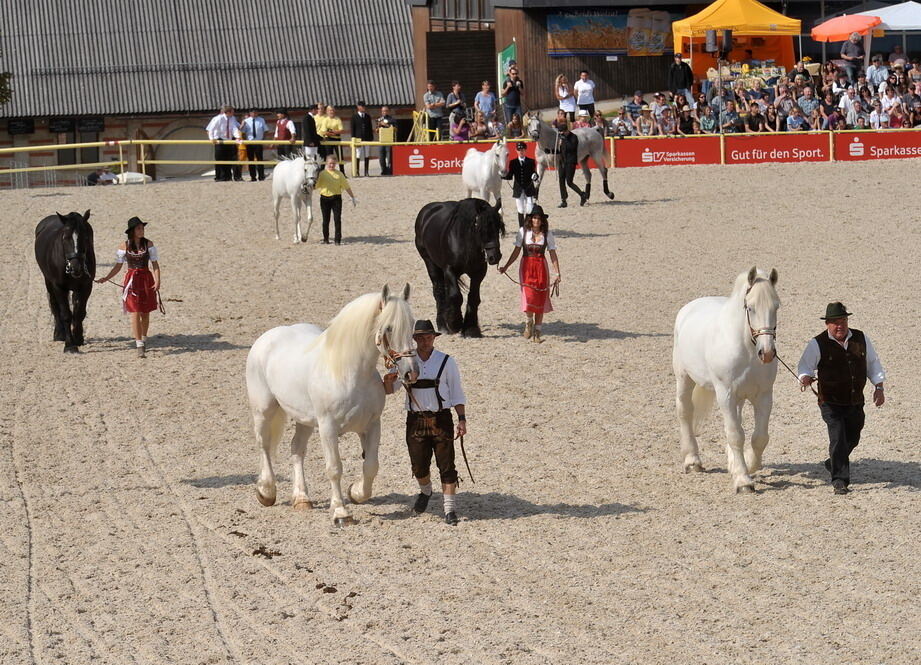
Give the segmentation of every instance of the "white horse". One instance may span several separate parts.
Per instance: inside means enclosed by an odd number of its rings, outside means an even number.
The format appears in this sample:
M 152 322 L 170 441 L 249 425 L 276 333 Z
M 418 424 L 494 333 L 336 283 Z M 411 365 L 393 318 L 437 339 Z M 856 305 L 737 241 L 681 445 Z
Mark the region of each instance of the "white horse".
M 385 400 L 384 388 L 376 367 L 378 358 L 384 358 L 385 365 L 397 367 L 404 383 L 414 382 L 419 372 L 412 340 L 414 317 L 408 301 L 410 288 L 407 283 L 401 297 L 391 296 L 387 285 L 380 294 L 362 295 L 344 307 L 324 331 L 310 323 L 273 328 L 259 337 L 248 354 L 246 369 L 247 388 L 257 442 L 261 451 L 261 472 L 256 484 L 258 501 L 267 507 L 276 501 L 276 481 L 272 466 L 272 456 L 282 435 L 288 417 L 295 421 L 295 431 L 291 444 L 293 471 L 292 505 L 297 509 L 313 508 L 305 486 L 303 463 L 307 442 L 313 430 L 318 429 L 324 453 L 326 474 L 331 484 L 330 506 L 335 523 L 340 526 L 354 522 L 344 504 L 341 486 L 342 464 L 339 451 L 339 437 L 346 432 L 356 432 L 360 437 L 363 455 L 361 491 L 348 487 L 350 501 L 361 503 L 370 498 L 374 479 L 378 471 L 378 449 L 381 431 L 380 419 Z
M 306 242 L 313 219 L 312 212 L 312 194 L 321 166 L 315 160 L 302 157 L 295 158 L 283 158 L 275 166 L 272 176 L 272 191 L 275 226 L 275 240 L 279 239 L 279 210 L 282 199 L 289 198 L 295 222 L 294 243 Z M 301 233 L 301 217 L 300 208 L 302 204 L 307 206 L 307 227 L 305 232 Z
M 750 475 L 761 468 L 762 455 L 768 443 L 768 424 L 772 406 L 772 392 L 778 365 L 772 362 L 775 356 L 776 318 L 780 302 L 775 289 L 778 273 L 773 269 L 769 275 L 753 267 L 737 276 L 730 297 L 704 297 L 686 304 L 677 315 L 674 331 L 673 366 L 677 383 L 677 410 L 685 472 L 702 470 L 696 436 L 699 426 L 709 414 L 715 398 L 723 416 L 727 445 L 728 466 L 737 492 L 754 492 L 754 482 Z M 745 434 L 741 422 L 741 412 L 745 399 L 753 405 L 755 422 L 750 449 L 744 450 Z
M 592 128 L 578 128 L 571 131 L 577 136 L 579 144 L 577 157 L 586 181 L 585 189 L 586 198 L 590 198 L 592 177 L 588 162 L 589 158 L 593 159 L 600 172 L 604 191 L 609 199 L 614 199 L 614 194 L 610 191 L 607 179 L 605 140 L 598 129 Z M 536 155 L 538 183 L 542 182 L 544 172 L 551 167 L 557 168 L 556 158 L 559 147 L 559 132 L 553 127 L 542 120 L 538 112 L 529 112 L 527 116 L 528 134 L 537 144 L 535 153 Z
M 508 150 L 505 139 L 501 138 L 489 150 L 482 152 L 472 148 L 468 150 L 463 161 L 462 176 L 467 198 L 475 196 L 490 203 L 490 195 L 501 206 L 501 193 L 502 179 L 506 176 L 508 169 Z

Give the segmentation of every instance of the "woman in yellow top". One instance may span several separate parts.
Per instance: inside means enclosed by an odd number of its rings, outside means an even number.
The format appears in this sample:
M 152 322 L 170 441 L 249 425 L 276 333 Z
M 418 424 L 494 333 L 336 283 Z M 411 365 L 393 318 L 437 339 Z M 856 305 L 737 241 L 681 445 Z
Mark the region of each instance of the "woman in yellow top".
M 342 240 L 341 231 L 342 191 L 347 192 L 351 198 L 353 206 L 357 205 L 357 199 L 350 188 L 346 176 L 341 172 L 337 171 L 336 167 L 338 161 L 335 154 L 329 154 L 326 158 L 326 167 L 320 174 L 317 180 L 316 187 L 320 195 L 320 205 L 322 216 L 323 244 L 329 244 L 329 226 L 331 212 L 334 218 L 335 230 L 334 240 L 336 245 L 340 245 Z
M 326 117 L 323 125 L 325 130 L 325 141 L 340 141 L 343 130 L 343 124 L 341 119 L 336 114 L 336 110 L 334 106 L 330 105 L 326 107 Z M 344 174 L 344 166 L 341 162 L 342 157 L 341 150 L 338 146 L 327 146 L 327 154 L 331 154 L 335 155 L 340 163 L 339 168 Z

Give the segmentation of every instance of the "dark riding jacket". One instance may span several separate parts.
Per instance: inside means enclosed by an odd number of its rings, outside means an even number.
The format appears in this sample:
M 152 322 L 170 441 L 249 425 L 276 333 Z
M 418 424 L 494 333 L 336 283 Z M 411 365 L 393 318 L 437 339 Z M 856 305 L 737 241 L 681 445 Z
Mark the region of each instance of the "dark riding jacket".
M 504 177 L 504 179 L 513 181 L 513 198 L 520 198 L 523 196 L 534 197 L 538 196 L 533 177 L 536 173 L 536 163 L 534 159 L 526 157 L 523 162 L 516 156 L 509 164 L 507 173 Z

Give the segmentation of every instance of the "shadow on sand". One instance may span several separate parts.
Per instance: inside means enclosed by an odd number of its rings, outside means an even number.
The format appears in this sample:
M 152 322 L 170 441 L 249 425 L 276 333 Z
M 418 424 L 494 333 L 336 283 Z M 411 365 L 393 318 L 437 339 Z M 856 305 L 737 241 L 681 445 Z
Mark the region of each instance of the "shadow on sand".
M 623 339 L 645 337 L 669 337 L 670 333 L 649 333 L 633 332 L 602 328 L 598 324 L 585 322 L 571 323 L 556 321 L 543 323 L 543 332 L 546 338 L 552 337 L 571 342 L 586 342 L 590 340 L 617 339 Z M 509 332 L 504 334 L 488 335 L 498 337 L 511 337 L 520 336 L 523 324 L 513 324 L 503 323 L 495 327 Z
M 237 475 L 216 476 L 212 476 L 201 478 L 184 479 L 179 482 L 198 488 L 206 488 L 213 489 L 226 487 L 254 485 L 257 479 L 257 474 L 235 474 Z
M 202 333 L 204 334 L 175 335 L 157 334 L 150 337 L 147 343 L 147 350 L 166 355 L 173 355 L 185 353 L 205 351 L 220 351 L 248 349 L 249 347 L 222 341 L 220 333 Z M 95 341 L 82 349 L 88 353 L 118 352 L 134 348 L 134 339 L 126 337 L 114 337 Z
M 409 240 L 393 238 L 388 236 L 346 236 L 342 239 L 344 244 L 373 244 L 377 245 L 404 244 L 410 242 Z
M 865 485 L 881 485 L 883 489 L 892 489 L 902 487 L 921 489 L 921 463 L 868 458 L 852 460 L 850 466 L 850 486 Z M 783 489 L 790 486 L 795 486 L 813 489 L 817 487 L 814 481 L 821 481 L 820 488 L 830 481 L 829 474 L 825 469 L 821 460 L 814 463 L 790 463 L 769 465 L 773 475 L 761 481 L 776 489 Z M 801 479 L 805 479 L 813 482 L 805 482 Z

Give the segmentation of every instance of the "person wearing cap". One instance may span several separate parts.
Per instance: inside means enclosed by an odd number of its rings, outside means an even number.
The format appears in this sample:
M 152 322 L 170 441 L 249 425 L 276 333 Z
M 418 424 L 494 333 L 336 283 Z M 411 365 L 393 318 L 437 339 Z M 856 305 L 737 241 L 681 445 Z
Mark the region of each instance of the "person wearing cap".
M 580 109 L 577 113 L 576 121 L 570 125 L 572 129 L 587 128 L 591 126 L 589 119 L 590 118 L 589 113 L 586 109 Z
M 567 187 L 575 192 L 580 198 L 580 205 L 584 206 L 587 201 L 588 197 L 574 182 L 574 178 L 578 161 L 579 141 L 577 136 L 572 133 L 568 123 L 564 122 L 559 125 L 559 143 L 557 159 L 557 170 L 561 201 L 558 207 L 563 208 L 567 207 Z
M 868 336 L 862 331 L 849 328 L 850 313 L 841 301 L 828 303 L 824 318 L 826 329 L 809 341 L 799 362 L 797 371 L 801 384 L 805 387 L 818 380 L 818 404 L 829 435 L 829 456 L 823 464 L 830 473 L 835 494 L 847 494 L 850 480 L 849 455 L 859 443 L 861 431 L 864 425 L 864 389 L 868 379 L 874 384 L 873 402 L 878 408 L 885 403 L 884 386 L 885 374 L 878 355 Z
M 117 249 L 115 263 L 107 275 L 94 281 L 101 283 L 108 281 L 120 271 L 123 264 L 128 263 L 128 270 L 125 276 L 122 293 L 123 311 L 129 313 L 132 334 L 135 340 L 138 356 L 142 358 L 146 356 L 146 343 L 149 326 L 149 313 L 159 308 L 158 295 L 160 287 L 160 271 L 158 249 L 145 235 L 144 228 L 147 224 L 135 216 L 130 219 L 125 232 L 127 239 Z
M 407 393 L 405 407 L 407 411 L 406 438 L 412 473 L 418 484 L 419 491 L 413 509 L 417 514 L 425 513 L 433 491 L 430 473 L 431 462 L 434 455 L 442 486 L 444 518 L 447 524 L 454 526 L 458 523 L 456 499 L 458 475 L 456 470 L 454 440 L 465 436 L 467 432 L 465 409 L 466 398 L 462 386 L 460 372 L 454 358 L 434 348 L 435 338 L 440 335 L 429 320 L 419 320 L 415 322 L 413 338 L 415 342 L 419 371 L 418 379 L 410 386 L 405 386 Z M 385 393 L 393 393 L 398 375 L 392 371 L 384 376 Z M 451 412 L 453 407 L 459 419 L 455 428 Z
M 351 120 L 351 132 L 352 138 L 364 141 L 373 141 L 373 127 L 372 120 L 366 109 L 366 105 L 364 101 L 358 101 L 356 104 L 356 111 Z M 364 177 L 369 177 L 370 147 L 360 145 L 356 147 L 356 157 L 358 161 L 358 166 L 363 165 L 363 173 Z M 359 175 L 359 172 L 353 175 Z
M 281 109 L 276 112 L 276 122 L 273 138 L 279 142 L 275 147 L 278 158 L 288 157 L 292 154 L 296 140 L 296 128 L 294 123 L 290 118 L 287 109 Z
M 305 158 L 309 158 L 318 159 L 321 138 L 317 126 L 318 104 L 314 103 L 309 106 L 302 125 L 303 137 L 303 153 Z
M 673 96 L 679 94 L 683 94 L 688 101 L 692 100 L 693 74 L 691 68 L 683 59 L 682 53 L 679 51 L 674 52 L 674 61 L 669 67 L 667 81 L 667 85 Z
M 550 274 L 545 255 L 548 251 L 554 268 L 554 277 L 553 286 L 557 285 L 561 279 L 555 239 L 549 228 L 548 216 L 539 205 L 535 205 L 529 215 L 527 225 L 519 229 L 515 241 L 515 248 L 504 266 L 498 267 L 499 273 L 505 273 L 518 257 L 523 254 L 519 272 L 519 279 L 521 291 L 521 310 L 525 313 L 527 318 L 523 334 L 525 338 L 537 343 L 543 343 L 541 332 L 544 313 L 553 311 L 550 295 L 551 287 Z
M 624 106 L 627 110 L 631 118 L 634 122 L 639 118 L 642 108 L 645 104 L 643 97 L 643 92 L 640 90 L 636 90 L 633 94 L 631 101 L 626 103 Z
M 655 135 L 658 131 L 658 126 L 652 116 L 652 110 L 648 105 L 644 105 L 641 109 L 640 117 L 635 121 L 636 133 L 639 136 L 650 136 Z
M 527 143 L 520 141 L 516 143 L 517 157 L 510 161 L 504 180 L 512 180 L 513 188 L 513 197 L 516 202 L 518 217 L 519 227 L 524 226 L 525 218 L 531 211 L 537 196 L 536 183 L 538 179 L 535 160 L 526 156 Z

